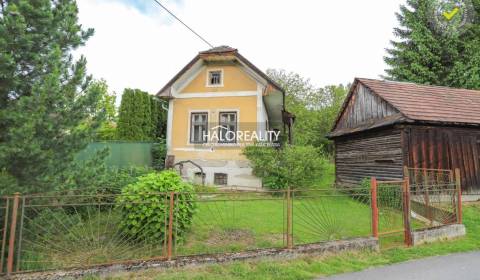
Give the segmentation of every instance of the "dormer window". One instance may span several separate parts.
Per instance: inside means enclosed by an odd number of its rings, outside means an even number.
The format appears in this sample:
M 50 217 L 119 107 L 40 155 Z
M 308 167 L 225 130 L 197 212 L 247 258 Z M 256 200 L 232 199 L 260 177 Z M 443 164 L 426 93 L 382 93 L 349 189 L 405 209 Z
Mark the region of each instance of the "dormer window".
M 207 81 L 207 86 L 214 87 L 219 87 L 223 86 L 223 71 L 221 70 L 210 70 L 209 72 L 208 70 Z

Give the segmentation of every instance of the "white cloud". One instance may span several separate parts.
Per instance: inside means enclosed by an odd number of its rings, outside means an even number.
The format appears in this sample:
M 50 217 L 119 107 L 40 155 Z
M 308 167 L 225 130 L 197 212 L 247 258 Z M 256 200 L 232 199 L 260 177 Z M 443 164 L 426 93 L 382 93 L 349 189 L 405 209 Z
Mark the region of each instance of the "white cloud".
M 187 23 L 214 45 L 229 45 L 236 48 L 263 71 L 269 68 L 280 68 L 297 72 L 310 79 L 317 86 L 351 82 L 355 76 L 362 77 L 378 78 L 386 67 L 383 61 L 384 49 L 389 46 L 389 40 L 393 39 L 392 30 L 397 24 L 395 14 L 404 0 L 364 0 L 308 1 L 248 0 L 236 1 L 214 0 L 183 0 L 180 5 L 177 1 L 162 1 Z M 123 0 L 79 0 L 80 22 L 86 27 L 94 27 L 96 33 L 79 52 L 87 56 L 89 72 L 95 77 L 106 79 L 111 88 L 120 94 L 124 87 L 135 87 L 155 93 L 200 51 L 209 48 L 185 28 L 158 7 L 152 6 L 145 14 Z

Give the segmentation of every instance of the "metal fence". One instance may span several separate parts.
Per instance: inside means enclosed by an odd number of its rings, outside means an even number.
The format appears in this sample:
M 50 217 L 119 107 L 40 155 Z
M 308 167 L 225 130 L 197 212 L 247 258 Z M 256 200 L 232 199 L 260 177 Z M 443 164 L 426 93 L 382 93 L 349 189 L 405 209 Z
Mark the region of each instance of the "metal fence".
M 404 180 L 392 181 L 378 181 L 373 177 L 371 182 L 372 204 L 372 231 L 374 236 L 382 238 L 403 235 L 402 239 L 396 239 L 408 245 L 412 245 L 412 232 L 418 230 L 423 230 L 435 227 L 458 223 L 462 223 L 462 214 L 460 176 L 460 170 L 422 169 L 409 168 L 405 167 L 405 176 Z
M 267 191 L 188 193 L 172 192 L 168 193 L 114 194 L 103 191 L 80 190 L 57 193 L 30 195 L 17 194 L 13 196 L 0 198 L 0 235 L 2 239 L 0 257 L 0 273 L 17 273 L 58 269 L 82 268 L 101 265 L 139 261 L 171 259 L 182 256 L 244 252 L 251 250 L 278 248 L 292 248 L 297 245 L 368 236 L 380 237 L 381 241 L 395 234 L 400 242 L 411 245 L 411 231 L 453 223 L 461 223 L 461 195 L 458 172 L 452 173 L 442 171 L 406 170 L 410 176 L 400 181 L 378 181 L 372 177 L 371 189 L 340 190 L 326 189 Z
M 16 273 L 59 269 L 80 268 L 100 265 L 149 260 L 166 260 L 181 256 L 229 253 L 271 248 L 291 248 L 297 245 L 350 238 L 371 236 L 371 210 L 368 193 L 354 196 L 333 190 L 316 190 L 294 190 L 262 192 L 228 192 L 185 194 L 181 193 L 152 193 L 133 198 L 127 194 L 86 193 L 78 191 L 63 193 L 32 195 L 16 195 L 4 199 L 2 219 L 8 221 L 3 224 L 2 273 Z M 184 223 L 186 215 L 189 222 Z M 192 211 L 186 209 L 186 204 Z

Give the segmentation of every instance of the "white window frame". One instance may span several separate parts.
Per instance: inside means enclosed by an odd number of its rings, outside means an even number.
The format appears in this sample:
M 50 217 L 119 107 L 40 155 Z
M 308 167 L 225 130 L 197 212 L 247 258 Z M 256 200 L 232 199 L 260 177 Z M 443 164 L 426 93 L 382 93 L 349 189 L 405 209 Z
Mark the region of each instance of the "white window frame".
M 224 114 L 234 114 L 235 116 L 235 135 L 238 131 L 239 127 L 238 110 L 232 110 L 230 111 L 219 111 L 218 114 L 218 126 L 220 126 L 222 125 L 221 120 L 221 115 Z M 235 137 L 234 141 L 228 142 L 230 141 L 220 141 L 219 139 L 218 143 L 223 144 L 234 144 L 238 143 L 238 139 Z M 218 132 L 219 138 L 221 134 L 221 133 L 219 127 Z
M 189 124 L 188 131 L 188 143 L 191 145 L 195 145 L 208 143 L 208 141 L 196 142 L 192 142 L 192 132 L 193 134 L 192 127 L 193 123 L 192 122 L 192 118 L 194 114 L 206 114 L 207 116 L 206 129 L 207 133 L 209 129 L 209 123 L 208 123 L 210 116 L 210 114 L 208 110 L 196 110 L 194 111 L 190 111 L 189 114 L 189 119 L 188 126 Z
M 209 69 L 207 70 L 206 81 L 206 87 L 223 87 L 224 85 L 224 70 L 221 68 L 217 69 Z M 221 77 L 220 78 L 220 84 L 210 84 L 210 73 L 213 72 L 220 72 Z

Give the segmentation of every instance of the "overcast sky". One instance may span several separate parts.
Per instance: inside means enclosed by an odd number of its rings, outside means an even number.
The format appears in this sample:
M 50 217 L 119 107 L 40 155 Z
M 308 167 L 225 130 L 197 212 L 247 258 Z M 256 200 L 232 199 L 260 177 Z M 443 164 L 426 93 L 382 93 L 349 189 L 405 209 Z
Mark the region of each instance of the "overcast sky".
M 397 24 L 395 14 L 404 0 L 339 0 L 329 1 L 231 0 L 159 0 L 171 9 L 180 18 L 214 45 L 228 45 L 238 49 L 240 53 L 261 69 L 276 68 L 296 72 L 311 80 L 314 85 L 319 86 L 351 82 L 354 77 L 379 78 L 384 72 L 385 66 L 383 57 L 391 39 L 393 29 Z M 95 34 L 79 52 L 85 55 L 88 61 L 88 70 L 96 78 L 104 78 L 118 95 L 126 87 L 140 88 L 154 94 L 199 52 L 210 48 L 164 11 L 151 0 L 78 0 L 80 21 L 84 26 L 95 28 Z

